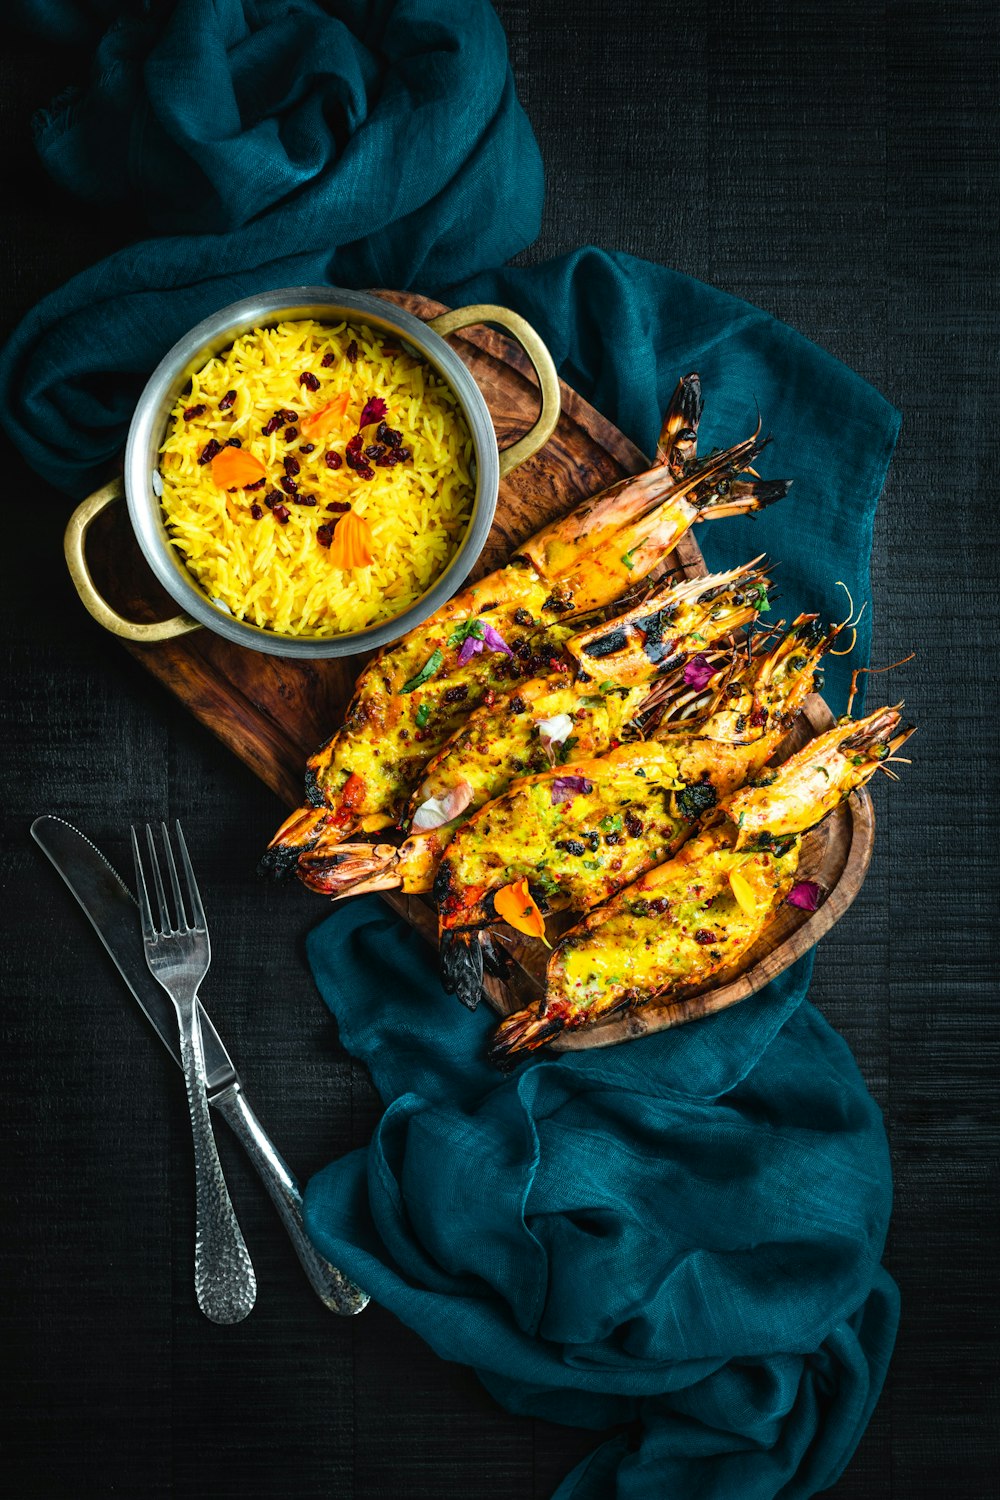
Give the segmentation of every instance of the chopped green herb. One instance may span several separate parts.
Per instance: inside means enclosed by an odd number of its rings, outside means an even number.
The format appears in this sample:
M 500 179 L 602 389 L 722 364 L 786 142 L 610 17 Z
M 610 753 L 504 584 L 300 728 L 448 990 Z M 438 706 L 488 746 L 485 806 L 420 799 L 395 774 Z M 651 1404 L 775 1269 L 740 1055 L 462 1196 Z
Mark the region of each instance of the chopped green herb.
M 404 694 L 410 693 L 423 684 L 440 669 L 444 659 L 443 652 L 436 648 L 427 661 L 417 674 L 403 685 L 399 691 Z
M 826 767 L 821 765 L 817 767 L 817 770 L 821 772 L 828 781 L 830 780 L 830 774 Z
M 707 644 L 706 637 L 697 632 L 691 632 L 689 638 L 693 641 L 703 644 Z
M 851 764 L 854 766 L 861 766 L 864 762 L 864 757 L 860 755 L 851 757 Z
M 613 690 L 617 685 L 614 681 L 609 679 L 599 684 L 599 692 L 603 694 L 604 693 Z
M 478 618 L 465 622 L 454 630 L 448 638 L 447 643 L 449 647 L 459 647 L 470 637 L 481 640 L 484 638 L 484 626 L 482 621 Z
M 747 596 L 749 603 L 756 608 L 759 613 L 767 613 L 771 611 L 767 590 L 765 585 L 761 584 L 755 587 Z
M 627 569 L 632 570 L 634 563 L 634 554 L 637 548 L 631 548 L 621 556 L 621 561 Z
M 617 832 L 621 832 L 623 827 L 623 821 L 621 813 L 616 813 L 612 815 L 607 815 L 600 820 L 598 826 L 603 833 Z
M 597 871 L 601 869 L 601 865 L 599 861 L 588 860 L 584 859 L 582 863 L 584 867 L 592 871 Z
M 431 712 L 431 707 L 429 703 L 421 703 L 418 708 L 415 717 L 415 721 L 418 728 L 424 728 L 428 722 Z

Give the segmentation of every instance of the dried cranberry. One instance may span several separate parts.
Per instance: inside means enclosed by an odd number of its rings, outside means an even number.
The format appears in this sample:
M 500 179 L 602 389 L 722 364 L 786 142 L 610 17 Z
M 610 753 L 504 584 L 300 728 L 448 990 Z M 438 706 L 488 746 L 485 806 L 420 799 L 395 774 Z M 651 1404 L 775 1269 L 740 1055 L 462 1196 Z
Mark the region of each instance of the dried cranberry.
M 351 510 L 351 506 L 350 502 L 344 501 L 337 501 L 329 503 L 325 508 L 332 513 L 345 513 Z
M 767 722 L 767 711 L 766 707 L 761 706 L 754 709 L 749 718 L 750 725 L 757 728 L 765 726 Z
M 409 461 L 412 457 L 412 452 L 408 449 L 403 447 L 399 447 L 396 449 L 398 461 L 403 462 Z
M 261 519 L 263 515 L 263 509 L 260 504 L 255 502 L 251 505 L 250 512 L 252 517 L 256 520 Z
M 671 904 L 668 898 L 664 897 L 652 899 L 648 904 L 649 910 L 656 914 L 665 914 L 669 912 Z
M 300 385 L 313 392 L 319 390 L 320 386 L 320 381 L 311 371 L 305 371 L 300 374 L 299 379 Z
M 298 459 L 293 455 L 287 455 L 283 460 L 283 464 L 286 474 L 293 477 L 300 472 L 300 464 Z
M 301 444 L 299 451 L 304 455 L 311 454 L 315 449 L 315 444 L 309 443 Z
M 515 623 L 522 628 L 531 626 L 534 622 L 532 615 L 523 608 L 518 608 L 515 612 L 513 618 Z
M 359 431 L 350 439 L 346 445 L 346 451 L 355 455 L 360 454 L 363 444 L 363 439 L 362 435 Z
M 584 854 L 586 846 L 582 842 L 572 839 L 556 841 L 555 847 L 562 850 L 571 855 L 578 857 Z
M 709 929 L 699 928 L 694 934 L 694 939 L 698 944 L 703 945 L 711 944 L 716 941 L 716 934 Z
M 276 432 L 281 425 L 281 414 L 276 412 L 262 429 L 263 436 L 269 436 Z
M 375 459 L 376 466 L 383 468 L 390 468 L 394 467 L 398 460 L 395 451 L 391 449 L 387 449 L 382 452 L 382 454 Z
M 293 497 L 295 502 L 300 505 L 309 507 L 313 507 L 317 505 L 317 499 L 315 495 L 310 494 L 306 495 L 297 495 Z
M 346 355 L 349 361 L 355 362 L 359 355 L 359 348 L 356 340 L 352 339 L 349 344 L 346 351 Z
M 204 415 L 207 409 L 206 404 L 201 403 L 191 406 L 185 409 L 183 415 L 185 420 L 191 420 Z
M 218 407 L 218 411 L 226 411 L 232 408 L 236 400 L 237 394 L 236 389 L 231 389 L 219 400 Z
M 237 448 L 242 448 L 242 440 L 237 437 L 231 437 L 226 440 L 226 446 Z
M 605 835 L 605 843 L 609 846 L 617 846 L 621 841 L 621 835 L 613 830 Z
M 274 504 L 272 513 L 282 526 L 288 523 L 290 513 L 284 504 Z
M 264 497 L 264 503 L 268 508 L 272 508 L 276 504 L 283 503 L 285 497 L 277 490 L 270 490 Z
M 263 477 L 252 483 L 244 485 L 243 488 L 248 492 L 253 492 L 264 488 L 267 483 L 266 477 Z
M 370 480 L 374 478 L 374 471 L 368 464 L 359 464 L 356 470 L 358 477 L 365 480 Z
M 332 542 L 336 523 L 332 522 L 327 522 L 320 525 L 317 529 L 316 535 L 318 543 L 325 548 L 329 548 Z
M 444 703 L 456 703 L 465 699 L 468 694 L 468 686 L 460 684 L 452 687 L 446 690 L 443 696 Z
M 339 454 L 331 450 L 327 450 L 324 454 L 324 460 L 327 467 L 332 470 L 339 470 L 342 466 L 343 460 Z
M 288 409 L 280 409 L 276 414 L 279 419 L 279 425 L 286 424 L 295 424 L 298 420 L 298 415 L 294 410 Z
M 328 350 L 321 358 L 321 366 L 328 368 L 334 363 L 334 354 Z
M 382 445 L 376 444 L 371 444 L 365 448 L 364 452 L 366 456 L 373 461 L 376 461 L 384 455 L 386 451 Z
M 634 838 L 639 837 L 643 832 L 643 822 L 629 809 L 625 814 L 624 819 L 625 827 L 628 834 Z
M 510 702 L 509 706 L 511 714 L 519 715 L 525 712 L 527 706 L 523 698 L 517 695 Z
M 294 496 L 296 494 L 298 487 L 295 481 L 287 475 L 284 475 L 279 478 L 279 483 L 286 495 Z
M 204 466 L 217 456 L 222 450 L 222 445 L 218 443 L 215 439 L 211 439 L 202 451 L 198 459 L 198 464 Z
M 285 429 L 284 436 L 284 440 L 289 443 L 293 442 L 298 435 L 298 431 L 296 427 L 290 426 Z

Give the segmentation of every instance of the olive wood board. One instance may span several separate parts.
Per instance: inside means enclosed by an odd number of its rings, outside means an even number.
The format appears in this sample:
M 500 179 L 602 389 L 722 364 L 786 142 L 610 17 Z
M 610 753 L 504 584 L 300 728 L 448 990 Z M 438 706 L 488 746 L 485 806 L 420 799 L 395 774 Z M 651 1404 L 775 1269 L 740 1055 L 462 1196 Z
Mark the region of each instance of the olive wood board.
M 308 661 L 263 655 L 202 630 L 173 640 L 149 645 L 122 643 L 186 708 L 259 776 L 290 808 L 302 803 L 304 762 L 341 723 L 357 674 L 369 656 Z M 860 889 L 872 852 L 874 821 L 871 799 L 863 789 L 803 838 L 799 876 L 818 881 L 827 895 L 814 914 L 786 905 L 736 973 L 673 1003 L 647 1007 L 553 1041 L 553 1051 L 606 1045 L 683 1023 L 722 1009 L 754 993 L 807 951 L 844 913 Z M 570 387 L 560 381 L 562 408 L 558 427 L 542 450 L 501 481 L 493 528 L 469 582 L 504 564 L 516 546 L 553 518 L 627 474 L 647 468 L 647 459 L 632 442 Z M 502 449 L 528 431 L 538 411 L 537 385 L 528 360 L 514 343 L 489 329 L 476 326 L 449 340 L 475 377 L 486 401 Z M 124 504 L 110 508 L 93 526 L 87 553 L 97 586 L 124 615 L 145 621 L 169 617 L 177 609 L 152 575 L 135 542 Z M 484 988 L 489 1002 L 503 1015 L 539 995 L 547 953 L 543 945 L 504 928 L 514 965 L 507 985 L 487 977 Z M 814 693 L 776 757 L 775 763 L 834 722 L 825 702 Z M 385 902 L 436 946 L 437 919 L 428 899 L 386 892 Z M 691 577 L 707 572 L 694 536 L 687 534 L 665 564 Z M 376 294 L 426 320 L 447 310 L 443 305 L 414 294 L 382 290 Z M 552 919 L 553 933 L 569 923 Z

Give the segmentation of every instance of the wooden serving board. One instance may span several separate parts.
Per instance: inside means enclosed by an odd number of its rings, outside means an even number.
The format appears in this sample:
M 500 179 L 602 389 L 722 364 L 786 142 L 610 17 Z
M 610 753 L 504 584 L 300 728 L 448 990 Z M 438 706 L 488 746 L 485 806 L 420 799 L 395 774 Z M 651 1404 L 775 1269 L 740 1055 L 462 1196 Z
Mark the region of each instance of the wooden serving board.
M 169 642 L 125 647 L 291 808 L 302 802 L 304 761 L 339 726 L 365 656 L 308 661 L 267 656 L 235 645 L 205 629 Z M 803 840 L 801 877 L 818 880 L 829 894 L 817 912 L 811 914 L 786 906 L 743 972 L 677 1004 L 655 1006 L 556 1041 L 559 1050 L 604 1045 L 688 1021 L 728 1006 L 759 989 L 810 948 L 845 911 L 861 886 L 870 859 L 874 826 L 871 800 L 861 791 Z M 643 453 L 571 388 L 561 383 L 562 413 L 554 435 L 538 454 L 501 482 L 494 526 L 469 582 L 504 564 L 514 548 L 547 522 L 627 474 L 647 467 Z M 537 386 L 529 363 L 515 344 L 486 328 L 471 328 L 449 340 L 476 378 L 490 411 L 501 448 L 525 434 L 538 412 Z M 172 616 L 177 608 L 157 583 L 141 555 L 123 505 L 110 508 L 92 528 L 88 554 L 95 581 L 110 602 L 129 618 L 146 621 Z M 516 961 L 509 989 L 488 978 L 487 998 L 503 1014 L 537 995 L 547 951 L 539 944 L 514 936 L 509 948 Z M 833 722 L 823 699 L 813 696 L 778 756 L 779 760 Z M 389 893 L 382 899 L 435 943 L 436 919 L 428 899 Z M 689 533 L 667 562 L 692 577 L 707 572 L 695 539 Z M 427 320 L 446 310 L 442 305 L 414 294 L 382 291 L 377 294 Z

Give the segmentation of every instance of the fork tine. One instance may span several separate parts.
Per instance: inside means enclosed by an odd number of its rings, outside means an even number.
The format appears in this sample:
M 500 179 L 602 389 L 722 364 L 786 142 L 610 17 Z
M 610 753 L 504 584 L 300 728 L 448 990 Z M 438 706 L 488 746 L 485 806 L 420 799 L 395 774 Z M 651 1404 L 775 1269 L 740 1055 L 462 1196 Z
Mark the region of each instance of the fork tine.
M 175 826 L 182 864 L 186 878 L 192 925 L 207 931 L 207 922 L 201 898 L 180 821 L 176 820 Z
M 170 881 L 174 898 L 179 930 L 188 927 L 188 921 L 178 876 L 169 834 L 166 823 L 161 823 L 162 836 Z
M 146 834 L 150 858 L 152 878 L 157 897 L 160 915 L 160 931 L 164 934 L 169 934 L 173 929 L 170 919 L 155 846 L 151 828 L 147 823 Z
M 156 935 L 153 923 L 148 894 L 136 832 L 133 825 L 131 832 L 136 878 L 136 887 L 144 938 L 148 941 L 152 941 Z

